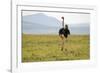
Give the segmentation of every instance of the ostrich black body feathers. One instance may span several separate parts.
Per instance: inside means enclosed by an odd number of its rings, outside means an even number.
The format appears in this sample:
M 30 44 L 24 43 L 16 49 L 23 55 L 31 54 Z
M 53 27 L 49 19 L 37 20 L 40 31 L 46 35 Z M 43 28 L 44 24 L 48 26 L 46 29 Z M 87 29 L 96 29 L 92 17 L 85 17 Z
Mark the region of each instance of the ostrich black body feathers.
M 64 35 L 65 38 L 67 38 L 70 33 L 69 29 L 67 28 L 61 28 L 59 31 L 59 35 Z

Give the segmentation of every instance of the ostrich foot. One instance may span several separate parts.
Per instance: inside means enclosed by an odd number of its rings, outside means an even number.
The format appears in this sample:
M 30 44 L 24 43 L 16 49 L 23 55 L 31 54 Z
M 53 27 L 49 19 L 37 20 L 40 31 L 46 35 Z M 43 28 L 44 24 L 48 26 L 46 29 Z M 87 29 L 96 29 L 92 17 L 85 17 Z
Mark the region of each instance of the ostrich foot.
M 63 51 L 63 48 L 61 48 L 61 51 Z

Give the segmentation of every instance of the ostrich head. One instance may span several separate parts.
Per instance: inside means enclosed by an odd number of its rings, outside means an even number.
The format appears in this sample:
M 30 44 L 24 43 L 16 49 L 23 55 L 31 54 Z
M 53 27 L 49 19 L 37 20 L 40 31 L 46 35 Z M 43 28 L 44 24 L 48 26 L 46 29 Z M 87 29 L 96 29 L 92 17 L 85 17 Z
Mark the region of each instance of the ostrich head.
M 64 20 L 64 19 L 63 15 L 61 18 Z

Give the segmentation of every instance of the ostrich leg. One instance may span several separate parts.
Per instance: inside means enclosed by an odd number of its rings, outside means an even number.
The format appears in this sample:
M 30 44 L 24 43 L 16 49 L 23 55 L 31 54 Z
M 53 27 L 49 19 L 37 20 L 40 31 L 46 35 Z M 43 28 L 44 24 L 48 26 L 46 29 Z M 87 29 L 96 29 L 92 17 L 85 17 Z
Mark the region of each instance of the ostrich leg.
M 63 35 L 59 36 L 61 37 L 61 51 L 65 50 L 64 49 L 64 36 Z
M 61 51 L 65 50 L 64 49 L 64 39 L 63 37 L 61 47 Z

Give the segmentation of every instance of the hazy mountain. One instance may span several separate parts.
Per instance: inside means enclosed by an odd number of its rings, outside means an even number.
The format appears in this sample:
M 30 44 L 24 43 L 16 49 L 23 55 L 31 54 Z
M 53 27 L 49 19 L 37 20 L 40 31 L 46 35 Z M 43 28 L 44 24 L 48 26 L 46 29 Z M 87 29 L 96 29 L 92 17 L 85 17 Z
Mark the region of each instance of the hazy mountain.
M 52 26 L 48 26 L 36 23 L 24 22 L 23 21 L 24 26 L 23 27 L 23 33 L 32 34 L 57 34 L 59 30 L 59 27 Z
M 82 27 L 81 25 L 81 27 L 77 26 L 79 27 L 75 27 L 73 26 L 74 27 L 70 26 L 72 27 L 69 27 L 71 34 L 82 34 L 80 35 L 85 34 L 90 34 L 90 28 L 86 26 Z
M 61 22 L 57 19 L 53 17 L 48 16 L 42 13 L 38 13 L 36 14 L 25 16 L 23 16 L 23 21 L 25 22 L 36 23 L 48 26 L 52 26 L 59 27 L 61 24 Z
M 22 22 L 23 33 L 32 34 L 58 34 L 59 29 L 63 26 L 61 26 L 61 21 L 60 21 L 57 19 L 53 17 L 45 15 L 46 14 L 41 13 L 37 13 L 37 14 L 30 15 L 24 16 L 23 15 Z M 69 28 L 72 35 L 73 34 L 89 34 L 89 29 L 90 31 L 89 26 L 89 24 L 83 23 L 81 24 L 77 24 L 77 26 L 74 26 L 70 24 Z

